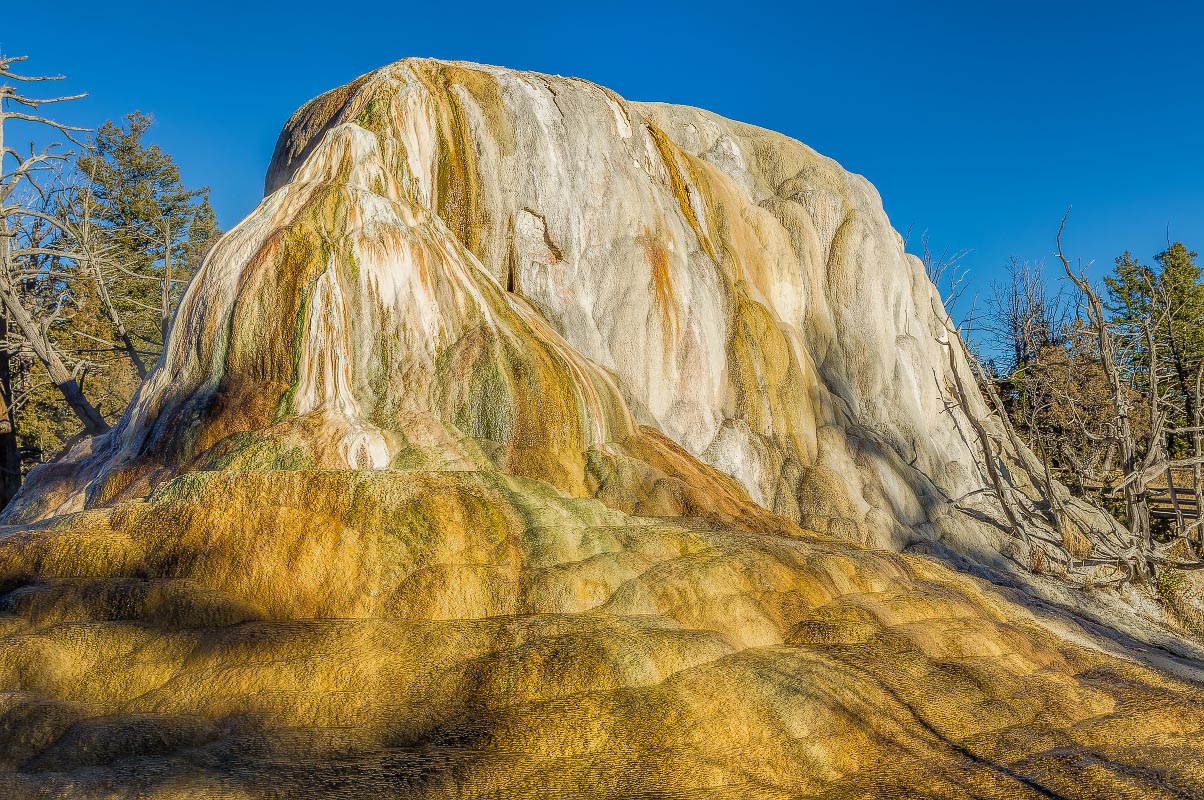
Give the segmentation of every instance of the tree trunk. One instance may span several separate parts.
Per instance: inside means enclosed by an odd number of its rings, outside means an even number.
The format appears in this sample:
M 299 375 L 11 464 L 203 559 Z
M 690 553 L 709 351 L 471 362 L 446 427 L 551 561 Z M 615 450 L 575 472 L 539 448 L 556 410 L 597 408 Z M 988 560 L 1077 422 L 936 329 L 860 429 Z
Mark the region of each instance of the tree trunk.
M 140 380 L 145 380 L 147 373 L 145 366 L 124 322 L 112 301 L 99 264 L 92 262 L 92 267 L 99 297 L 114 326 L 125 351 Z
M 949 366 L 953 379 L 958 402 L 962 405 L 964 413 L 981 445 L 985 469 L 1007 521 L 1008 527 L 1012 535 L 1021 539 L 1025 544 L 1029 544 L 1028 532 L 1017 517 L 1012 507 L 1006 486 L 999 472 L 988 431 L 969 409 L 970 397 L 958 370 L 955 347 L 959 336 L 946 325 L 946 341 L 941 343 L 947 348 Z
M 1204 423 L 1204 416 L 1201 412 L 1201 390 L 1204 383 L 1204 362 L 1198 366 L 1193 395 L 1193 418 L 1190 423 L 1195 429 L 1192 434 L 1195 463 L 1193 467 L 1193 490 L 1196 512 L 1194 523 L 1196 537 L 1196 556 L 1204 557 L 1204 482 L 1202 472 L 1201 461 L 1204 456 L 1204 433 L 1200 430 Z
M 166 219 L 164 279 L 162 291 L 161 312 L 161 333 L 163 345 L 163 351 L 166 352 L 171 318 L 171 248 L 172 244 L 171 235 L 170 219 Z
M 53 344 L 33 320 L 17 297 L 5 269 L 0 276 L 0 297 L 9 316 L 16 324 L 38 358 L 44 365 L 50 378 L 80 421 L 89 435 L 97 435 L 109 431 L 109 426 L 102 416 L 84 395 L 73 375 L 67 368 Z
M 20 455 L 17 438 L 17 430 L 12 401 L 12 387 L 6 316 L 0 307 L 0 508 L 7 506 L 19 489 L 22 480 Z
M 1149 559 L 1152 543 L 1147 491 L 1141 465 L 1138 460 L 1136 440 L 1132 430 L 1124 382 L 1119 368 L 1101 300 L 1084 275 L 1076 275 L 1062 249 L 1061 239 L 1069 209 L 1059 228 L 1057 238 L 1057 256 L 1062 264 L 1066 275 L 1085 297 L 1089 324 L 1096 335 L 1101 367 L 1104 371 L 1112 394 L 1116 431 L 1115 438 L 1122 467 L 1126 480 L 1123 490 L 1129 531 L 1143 549 L 1133 566 L 1140 580 L 1149 580 L 1153 570 Z

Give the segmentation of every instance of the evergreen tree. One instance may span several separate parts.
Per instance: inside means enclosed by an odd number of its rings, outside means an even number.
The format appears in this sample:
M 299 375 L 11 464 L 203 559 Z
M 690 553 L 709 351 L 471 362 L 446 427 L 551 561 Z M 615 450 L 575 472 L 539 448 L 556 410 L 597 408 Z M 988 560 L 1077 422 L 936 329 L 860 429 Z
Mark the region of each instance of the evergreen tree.
M 114 305 L 140 346 L 158 353 L 163 344 L 165 312 L 169 317 L 182 290 L 218 232 L 214 215 L 208 200 L 208 187 L 189 189 L 182 183 L 177 164 L 157 145 L 144 143 L 144 137 L 153 120 L 147 115 L 134 111 L 120 125 L 109 120 L 96 131 L 91 151 L 79 160 L 78 169 L 88 183 L 87 197 L 81 198 L 94 204 L 91 215 L 111 263 L 108 286 Z
M 1137 261 L 1128 250 L 1116 259 L 1113 273 L 1105 278 L 1107 297 L 1105 307 L 1109 317 L 1109 328 L 1116 333 L 1123 346 L 1120 350 L 1126 354 L 1122 366 L 1129 380 L 1130 388 L 1143 393 L 1149 385 L 1147 345 L 1144 335 L 1144 326 L 1150 319 L 1154 309 L 1154 297 L 1157 275 L 1153 269 Z
M 135 111 L 119 124 L 111 121 L 101 126 L 74 166 L 72 183 L 50 195 L 52 201 L 42 210 L 61 221 L 49 234 L 63 242 L 57 249 L 74 253 L 75 259 L 48 259 L 22 287 L 25 301 L 38 319 L 50 320 L 48 329 L 57 347 L 74 361 L 81 389 L 106 420 L 115 420 L 124 410 L 142 378 L 161 353 L 169 322 L 185 285 L 219 232 L 205 187 L 191 190 L 182 183 L 177 165 L 168 153 L 144 140 L 152 119 Z M 21 397 L 17 416 L 20 444 L 38 460 L 49 459 L 81 434 L 81 425 L 46 384 L 43 367 L 35 361 L 19 362 L 15 381 Z
M 1128 250 L 1116 258 L 1113 273 L 1105 278 L 1107 293 L 1106 309 L 1113 326 L 1126 329 L 1139 328 L 1143 320 L 1149 317 L 1153 303 L 1153 294 L 1156 281 L 1156 273 L 1151 268 L 1138 262 Z
M 1189 250 L 1180 242 L 1175 242 L 1156 256 L 1159 267 L 1157 286 L 1157 334 L 1161 348 L 1161 359 L 1172 376 L 1171 404 L 1175 412 L 1172 421 L 1181 427 L 1192 425 L 1199 400 L 1196 396 L 1196 378 L 1204 353 L 1204 286 L 1201 282 L 1201 267 L 1195 263 L 1197 253 Z M 1173 436 L 1168 438 L 1168 449 L 1179 453 L 1185 439 Z

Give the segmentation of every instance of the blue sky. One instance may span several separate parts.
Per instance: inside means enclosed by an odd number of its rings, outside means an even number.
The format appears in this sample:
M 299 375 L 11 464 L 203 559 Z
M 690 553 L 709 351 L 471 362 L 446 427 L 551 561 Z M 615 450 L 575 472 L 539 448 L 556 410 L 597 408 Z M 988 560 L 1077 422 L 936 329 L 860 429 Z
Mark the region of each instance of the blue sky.
M 1067 239 L 1070 252 L 1103 266 L 1127 247 L 1148 260 L 1171 237 L 1204 250 L 1204 18 L 1200 5 L 1184 2 L 869 2 L 772 4 L 730 0 L 721 4 L 607 4 L 605 12 L 582 11 L 576 2 L 504 4 L 309 3 L 109 4 L 63 0 L 55 5 L 54 26 L 24 34 L 9 16 L 0 22 L 0 50 L 30 55 L 29 70 L 67 73 L 67 88 L 91 93 L 68 116 L 89 126 L 138 108 L 156 116 L 152 137 L 177 158 L 188 183 L 209 185 L 220 222 L 228 228 L 254 206 L 280 125 L 306 99 L 383 64 L 410 55 L 463 59 L 591 79 L 634 99 L 692 104 L 792 135 L 873 180 L 897 229 L 927 232 L 935 248 L 968 248 L 975 286 L 983 292 L 1009 257 L 1048 258 L 1058 220 L 1068 204 L 1075 207 Z

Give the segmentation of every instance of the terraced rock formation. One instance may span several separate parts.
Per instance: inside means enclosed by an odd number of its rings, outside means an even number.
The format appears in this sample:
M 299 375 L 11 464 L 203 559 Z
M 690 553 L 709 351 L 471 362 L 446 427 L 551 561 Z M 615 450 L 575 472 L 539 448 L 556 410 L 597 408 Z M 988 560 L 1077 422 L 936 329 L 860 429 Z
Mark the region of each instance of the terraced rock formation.
M 999 461 L 1018 497 L 1033 493 L 1028 454 L 1011 449 L 980 398 L 956 393 L 973 379 L 935 291 L 890 225 L 870 184 L 793 140 L 693 109 L 629 102 L 591 83 L 463 64 L 406 59 L 310 102 L 284 128 L 260 206 L 215 247 L 185 296 L 166 353 L 115 430 L 32 474 L 0 532 L 0 789 L 14 797 L 961 797 L 1189 797 L 1204 794 L 1204 692 L 1188 666 L 1170 674 L 1009 593 L 903 549 L 919 543 L 990 569 L 1013 569 L 1026 551 L 998 530 L 976 425 L 998 436 Z

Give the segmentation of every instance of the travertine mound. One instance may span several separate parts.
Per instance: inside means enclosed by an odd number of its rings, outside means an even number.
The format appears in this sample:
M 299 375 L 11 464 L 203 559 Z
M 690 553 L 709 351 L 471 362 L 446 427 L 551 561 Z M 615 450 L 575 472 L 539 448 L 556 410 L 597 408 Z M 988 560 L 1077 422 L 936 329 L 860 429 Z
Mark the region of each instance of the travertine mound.
M 1006 549 L 997 531 L 951 509 L 954 502 L 1000 519 L 968 414 L 984 421 L 1018 491 L 1029 491 L 1027 454 L 1014 452 L 977 395 L 959 399 L 953 369 L 975 386 L 938 294 L 887 219 L 871 184 L 790 138 L 690 108 L 630 102 L 586 81 L 410 58 L 307 103 L 286 125 L 270 167 L 265 202 L 219 245 L 182 307 L 166 362 L 140 394 L 134 411 L 79 472 L 60 466 L 58 485 L 44 473 L 9 516 L 24 521 L 121 497 L 137 497 L 174 474 L 203 465 L 277 464 L 375 468 L 460 461 L 544 479 L 577 496 L 592 496 L 602 481 L 591 458 L 626 440 L 636 423 L 653 427 L 703 462 L 736 479 L 758 505 L 821 532 L 896 550 L 920 539 L 936 540 L 983 563 Z
M 991 515 L 967 413 L 992 425 L 978 397 L 951 403 L 949 384 L 970 375 L 933 289 L 897 240 L 870 185 L 792 140 L 691 109 L 629 103 L 590 83 L 475 66 L 407 59 L 311 102 L 284 129 L 261 205 L 215 247 L 184 299 L 164 358 L 114 431 L 32 476 L 0 527 L 0 796 L 29 797 L 1083 797 L 1188 797 L 1204 795 L 1204 693 L 1199 686 L 1097 648 L 967 577 L 923 557 L 862 547 L 932 539 L 983 561 L 1001 558 L 991 529 L 949 509 L 963 496 Z M 1020 492 L 1027 454 L 1003 452 Z

